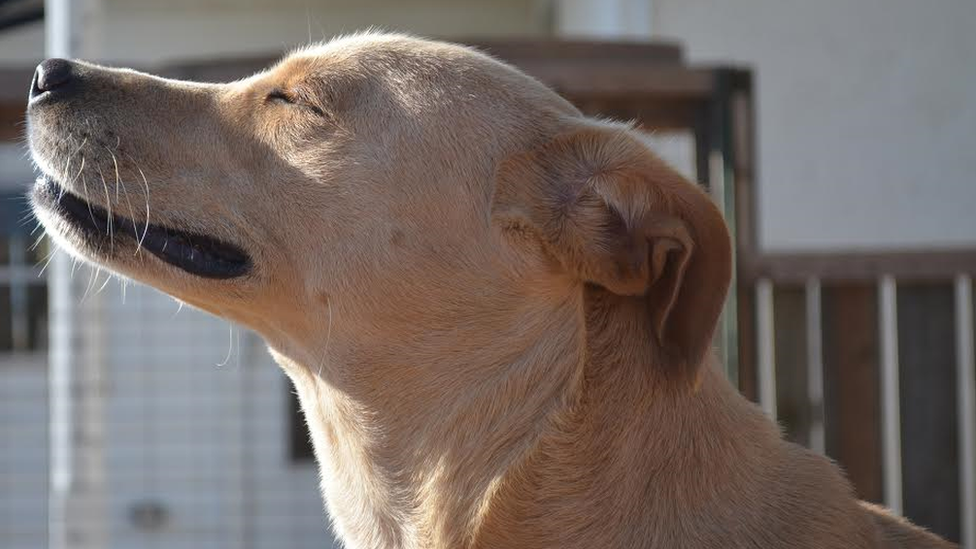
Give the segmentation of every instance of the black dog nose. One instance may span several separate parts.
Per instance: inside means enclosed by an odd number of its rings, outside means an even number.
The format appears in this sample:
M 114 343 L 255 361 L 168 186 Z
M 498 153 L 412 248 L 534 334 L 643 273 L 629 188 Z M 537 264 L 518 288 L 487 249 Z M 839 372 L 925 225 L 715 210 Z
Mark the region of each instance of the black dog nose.
M 49 92 L 66 85 L 72 80 L 73 72 L 73 66 L 71 62 L 67 60 L 58 58 L 44 60 L 36 69 L 30 92 L 30 97 L 32 98 L 45 92 Z

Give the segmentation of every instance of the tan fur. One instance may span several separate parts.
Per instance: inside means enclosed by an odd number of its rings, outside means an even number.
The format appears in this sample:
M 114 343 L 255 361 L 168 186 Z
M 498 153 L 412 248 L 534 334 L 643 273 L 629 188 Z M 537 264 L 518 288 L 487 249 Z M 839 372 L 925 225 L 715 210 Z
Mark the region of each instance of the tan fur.
M 528 76 L 466 48 L 394 35 L 358 35 L 295 53 L 268 71 L 232 84 L 212 85 L 166 81 L 141 74 L 86 65 L 81 70 L 86 91 L 66 103 L 30 108 L 30 140 L 38 166 L 79 196 L 137 221 L 156 223 L 209 233 L 240 245 L 253 256 L 254 270 L 245 277 L 219 281 L 193 277 L 139 250 L 135 238 L 117 234 L 111 246 L 90 246 L 62 219 L 39 206 L 38 214 L 54 237 L 77 254 L 260 332 L 298 389 L 322 472 L 322 489 L 337 532 L 350 548 L 520 548 L 524 547 L 787 548 L 951 547 L 946 543 L 857 500 L 839 470 L 826 459 L 782 440 L 778 428 L 735 391 L 717 370 L 708 348 L 731 276 L 730 242 L 720 214 L 702 193 L 656 158 L 629 126 L 584 119 L 576 109 Z M 290 92 L 298 104 L 288 105 L 265 99 L 275 87 Z

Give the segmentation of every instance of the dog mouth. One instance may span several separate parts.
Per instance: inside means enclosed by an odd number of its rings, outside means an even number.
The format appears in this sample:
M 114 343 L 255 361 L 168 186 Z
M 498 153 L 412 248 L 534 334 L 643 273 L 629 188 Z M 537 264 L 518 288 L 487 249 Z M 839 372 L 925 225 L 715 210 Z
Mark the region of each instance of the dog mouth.
M 41 176 L 32 193 L 32 200 L 36 206 L 42 207 L 53 213 L 77 230 L 88 249 L 97 250 L 94 255 L 100 255 L 107 244 L 113 249 L 118 243 L 115 236 L 135 243 L 137 251 L 143 249 L 163 261 L 192 275 L 210 279 L 228 279 L 242 276 L 250 271 L 252 264 L 250 257 L 240 247 L 209 236 L 150 223 L 138 224 L 128 218 L 112 213 L 77 196 L 68 191 L 51 177 Z

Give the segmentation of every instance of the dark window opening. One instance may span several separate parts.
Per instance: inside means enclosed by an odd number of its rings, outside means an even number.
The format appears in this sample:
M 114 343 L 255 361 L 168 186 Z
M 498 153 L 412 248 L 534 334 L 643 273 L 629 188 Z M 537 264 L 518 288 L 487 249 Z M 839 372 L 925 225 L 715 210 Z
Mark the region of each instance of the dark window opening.
M 30 233 L 32 225 L 21 221 L 27 214 L 23 211 L 25 207 L 22 197 L 0 194 L 0 214 L 4 218 L 0 225 L 0 353 L 17 353 L 42 351 L 47 348 L 48 306 L 47 285 L 40 266 L 48 256 L 49 246 L 47 239 L 37 240 Z

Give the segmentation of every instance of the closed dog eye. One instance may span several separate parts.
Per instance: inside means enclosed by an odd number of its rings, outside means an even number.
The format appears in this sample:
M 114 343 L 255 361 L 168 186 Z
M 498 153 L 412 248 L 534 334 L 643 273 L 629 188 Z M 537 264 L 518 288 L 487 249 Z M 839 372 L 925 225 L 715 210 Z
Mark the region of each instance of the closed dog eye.
M 278 88 L 272 90 L 268 93 L 266 97 L 266 101 L 270 103 L 281 103 L 294 104 L 295 102 L 294 98 L 285 91 L 285 90 Z
M 274 103 L 292 105 L 306 108 L 311 111 L 320 116 L 324 116 L 324 111 L 316 105 L 304 100 L 295 93 L 279 88 L 275 88 L 268 92 L 265 98 L 266 103 Z

